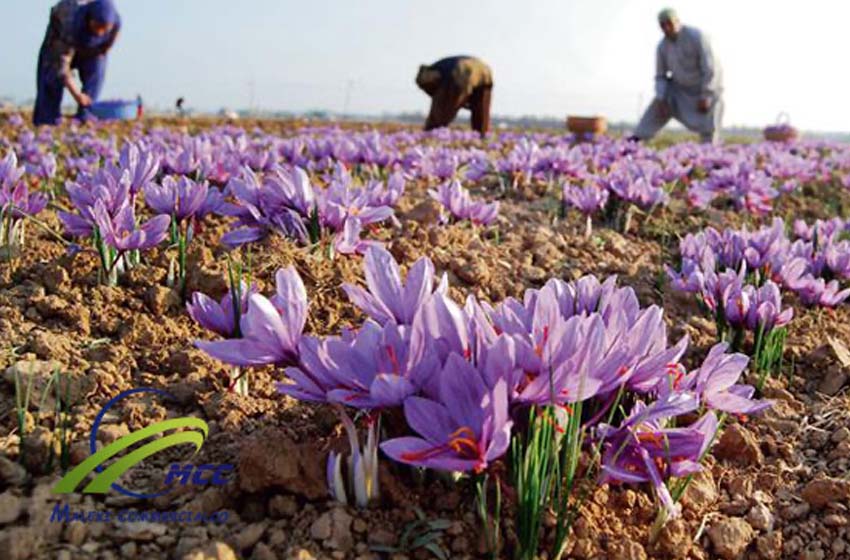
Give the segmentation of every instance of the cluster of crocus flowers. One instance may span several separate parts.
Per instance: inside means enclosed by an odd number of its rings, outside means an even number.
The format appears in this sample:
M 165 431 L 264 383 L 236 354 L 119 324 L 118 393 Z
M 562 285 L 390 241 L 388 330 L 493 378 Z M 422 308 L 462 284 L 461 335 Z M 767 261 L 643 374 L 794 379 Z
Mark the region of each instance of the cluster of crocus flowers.
M 445 224 L 451 220 L 468 220 L 477 225 L 489 225 L 497 219 L 499 210 L 499 201 L 489 203 L 473 200 L 468 190 L 462 186 L 457 179 L 439 184 L 438 189 L 429 191 L 431 197 L 442 205 L 443 209 L 441 219 Z
M 669 196 L 663 186 L 665 182 L 661 167 L 652 162 L 638 161 L 628 158 L 615 165 L 608 174 L 599 180 L 612 194 L 616 198 L 644 210 L 649 210 L 657 206 L 667 204 Z
M 750 353 L 757 369 L 764 375 L 777 370 L 781 363 L 786 335 L 785 327 L 793 317 L 793 308 L 783 306 L 782 298 L 783 288 L 796 292 L 803 303 L 807 303 L 800 278 L 806 270 L 804 258 L 792 256 L 803 250 L 807 242 L 799 240 L 792 243 L 786 236 L 783 220 L 777 219 L 771 225 L 752 232 L 728 229 L 722 232 L 709 228 L 695 235 L 691 233 L 680 242 L 681 267 L 679 271 L 666 266 L 672 289 L 694 293 L 703 307 L 715 319 L 718 337 L 731 343 L 736 350 L 744 347 L 748 332 L 752 333 L 753 339 Z
M 850 289 L 840 290 L 840 280 L 850 280 L 850 243 L 842 239 L 842 234 L 848 230 L 842 221 L 817 222 L 811 226 L 800 220 L 795 221 L 792 236 L 786 233 L 784 220 L 776 217 L 770 225 L 751 232 L 728 228 L 722 232 L 710 227 L 696 234 L 688 234 L 680 243 L 682 265 L 680 272 L 667 268 L 673 287 L 681 290 L 706 293 L 704 287 L 719 286 L 720 291 L 705 298 L 713 310 L 713 303 L 726 287 L 723 277 L 730 280 L 736 270 L 741 277 L 747 270 L 753 283 L 759 286 L 768 281 L 797 294 L 804 305 L 811 306 L 835 307 L 850 296 Z
M 392 206 L 402 194 L 404 182 L 400 175 L 395 175 L 388 180 L 386 186 L 382 182 L 371 181 L 361 186 L 355 185 L 349 172 L 342 166 L 336 167 L 327 187 L 323 188 L 313 184 L 305 171 L 297 167 L 287 169 L 273 165 L 261 178 L 249 168 L 243 169 L 241 175 L 230 180 L 227 190 L 235 197 L 235 204 L 225 204 L 220 212 L 237 218 L 236 227 L 222 237 L 222 242 L 230 246 L 237 246 L 262 239 L 272 232 L 276 232 L 301 244 L 317 243 L 326 231 L 333 236 L 333 246 L 336 252 L 346 254 L 361 253 L 373 243 L 360 239 L 363 228 L 392 218 L 394 214 Z
M 188 245 L 193 237 L 197 221 L 206 215 L 219 210 L 224 202 L 223 194 L 215 187 L 210 188 L 206 181 L 197 182 L 185 176 L 165 176 L 159 184 L 151 182 L 147 183 L 144 192 L 145 203 L 154 211 L 171 217 L 170 228 L 170 243 L 177 248 L 178 273 L 176 280 L 173 273 L 169 274 L 169 285 L 178 285 L 181 293 L 185 290 L 187 267 L 186 257 Z
M 25 241 L 25 225 L 26 219 L 31 218 L 40 213 L 46 206 L 48 202 L 47 194 L 30 191 L 24 179 L 24 169 L 19 167 L 15 152 L 9 151 L 4 159 L 0 163 L 0 245 L 3 249 L 5 257 L 12 257 L 23 249 Z
M 772 202 L 780 193 L 774 186 L 775 180 L 766 171 L 755 168 L 749 161 L 739 161 L 728 166 L 713 170 L 705 180 L 694 182 L 689 191 L 689 200 L 692 205 L 698 208 L 704 208 L 719 200 L 728 200 L 737 210 L 744 210 L 755 215 L 767 215 L 772 209 Z
M 157 173 L 158 160 L 149 155 L 140 155 L 138 146 L 127 145 L 120 156 L 119 165 L 107 165 L 91 174 L 79 176 L 75 182 L 68 182 L 65 187 L 70 201 L 76 212 L 58 211 L 58 216 L 68 234 L 79 237 L 90 237 L 99 257 L 101 266 L 99 273 L 102 280 L 114 286 L 120 273 L 138 263 L 139 253 L 159 245 L 168 235 L 170 219 L 166 214 L 156 215 L 145 223 L 139 225 L 136 215 L 136 196 Z
M 376 448 L 400 463 L 441 470 L 481 473 L 500 460 L 511 446 L 516 416 L 532 407 L 554 407 L 560 416 L 585 405 L 605 412 L 627 394 L 674 419 L 697 409 L 747 415 L 765 407 L 765 403 L 753 400 L 753 388 L 736 383 L 747 364 L 746 356 L 726 353 L 727 346 L 716 346 L 702 367 L 688 374 L 679 361 L 687 347 L 687 337 L 669 345 L 662 311 L 658 306 L 641 307 L 632 289 L 617 286 L 614 276 L 601 283 L 592 275 L 570 283 L 552 279 L 540 290 L 528 290 L 522 301 L 509 298 L 492 306 L 469 297 L 462 306 L 449 297 L 445 280 L 436 283 L 434 267 L 426 257 L 415 262 L 404 276 L 389 251 L 373 246 L 365 255 L 366 286 L 345 285 L 349 298 L 368 316 L 358 328 L 323 337 L 302 333 L 308 305 L 303 284 L 293 268 L 278 271 L 276 294 L 270 298 L 253 292 L 235 315 L 228 304 L 195 295 L 190 310 L 195 319 L 227 338 L 196 343 L 212 357 L 237 366 L 275 365 L 286 375 L 279 385 L 280 392 L 297 399 L 330 405 L 340 412 L 352 445 L 348 460 L 333 453 L 328 462 L 328 480 L 333 497 L 362 505 L 377 496 Z M 698 468 L 701 451 L 714 436 L 707 423 L 688 428 L 684 458 L 662 472 L 645 474 L 661 480 Z M 390 409 L 403 409 L 407 427 L 393 426 L 394 436 L 378 444 L 377 415 Z M 654 419 L 629 420 L 625 425 L 598 431 L 599 413 L 583 429 L 606 441 L 615 430 L 644 430 Z M 370 430 L 366 446 L 362 448 L 347 409 L 366 414 Z M 667 433 L 637 437 L 641 446 L 649 446 Z M 643 457 L 644 451 L 630 449 L 627 455 Z M 668 403 L 691 403 L 681 411 Z M 658 448 L 645 450 L 654 461 Z M 695 445 L 696 431 L 705 436 Z
M 618 222 L 622 222 L 622 230 L 625 234 L 630 231 L 634 214 L 639 211 L 649 212 L 658 206 L 662 206 L 668 204 L 669 196 L 664 187 L 668 182 L 664 171 L 656 162 L 636 159 L 631 155 L 613 163 L 609 172 L 596 177 L 595 181 L 598 186 L 608 192 L 610 196 L 612 211 Z
M 178 248 L 179 279 L 175 281 L 173 273 L 169 274 L 169 284 L 184 286 L 186 273 L 186 247 L 191 239 L 199 221 L 204 217 L 220 210 L 225 203 L 225 194 L 203 181 L 198 182 L 184 176 L 164 176 L 157 182 L 161 159 L 154 150 L 139 143 L 128 143 L 100 168 L 93 164 L 86 172 L 79 171 L 75 181 L 68 181 L 64 187 L 74 211 L 59 211 L 58 216 L 68 235 L 90 238 L 100 258 L 102 279 L 111 284 L 115 283 L 120 273 L 138 262 L 140 252 L 157 246 L 169 236 L 173 245 Z M 136 216 L 139 195 L 143 195 L 145 203 L 156 214 L 149 220 L 141 225 Z
M 727 202 L 742 210 L 760 214 L 769 211 L 776 197 L 804 185 L 843 176 L 850 166 L 847 147 L 837 142 L 802 142 L 787 146 L 774 143 L 710 146 L 682 142 L 658 151 L 620 139 L 601 137 L 592 142 L 576 144 L 573 137 L 535 132 L 500 132 L 483 141 L 467 131 L 445 130 L 428 132 L 396 131 L 389 132 L 340 130 L 336 127 L 307 127 L 285 137 L 255 129 L 249 131 L 232 126 L 219 126 L 191 134 L 173 129 L 154 128 L 143 135 L 135 131 L 133 148 L 116 153 L 117 138 L 106 130 L 72 128 L 57 134 L 45 128 L 37 133 L 22 129 L 10 143 L 30 176 L 49 179 L 56 174 L 55 141 L 78 148 L 65 160 L 69 167 L 90 174 L 101 161 L 118 161 L 121 169 L 133 169 L 131 181 L 139 187 L 153 180 L 157 170 L 223 186 L 247 167 L 260 174 L 273 173 L 275 168 L 293 166 L 319 176 L 341 164 L 355 170 L 360 177 L 383 178 L 400 171 L 408 178 L 439 182 L 462 176 L 483 186 L 494 176 L 513 186 L 533 184 L 553 185 L 568 181 L 601 180 L 613 199 L 644 210 L 665 202 L 669 185 L 684 184 L 689 199 L 697 208 Z
M 730 414 L 741 416 L 757 414 L 772 406 L 770 401 L 753 399 L 755 387 L 737 383 L 749 363 L 746 355 L 735 353 L 729 354 L 727 343 L 720 343 L 712 347 L 699 369 L 688 372 L 680 365 L 668 368 L 668 379 L 656 388 L 656 400 L 648 404 L 641 400 L 636 403 L 627 417 L 619 426 L 600 425 L 595 434 L 603 449 L 601 482 L 638 483 L 650 483 L 664 508 L 662 519 L 669 519 L 679 514 L 678 500 L 687 483 L 687 477 L 701 470 L 701 462 L 715 439 L 721 419 Z M 703 415 L 685 427 L 676 417 L 691 416 L 698 412 Z M 674 479 L 681 481 L 672 494 L 668 483 Z

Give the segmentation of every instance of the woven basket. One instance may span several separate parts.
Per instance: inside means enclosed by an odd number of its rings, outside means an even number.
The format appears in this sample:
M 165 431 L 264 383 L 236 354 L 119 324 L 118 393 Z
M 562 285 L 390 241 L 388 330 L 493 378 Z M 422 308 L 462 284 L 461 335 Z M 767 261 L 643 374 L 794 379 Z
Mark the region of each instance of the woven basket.
M 600 116 L 590 117 L 567 116 L 566 126 L 569 131 L 575 134 L 604 134 L 607 130 L 607 122 L 605 118 Z
M 777 124 L 766 127 L 763 131 L 764 138 L 769 141 L 778 142 L 789 142 L 799 138 L 799 131 L 790 124 L 790 118 L 787 113 L 781 113 L 777 118 Z

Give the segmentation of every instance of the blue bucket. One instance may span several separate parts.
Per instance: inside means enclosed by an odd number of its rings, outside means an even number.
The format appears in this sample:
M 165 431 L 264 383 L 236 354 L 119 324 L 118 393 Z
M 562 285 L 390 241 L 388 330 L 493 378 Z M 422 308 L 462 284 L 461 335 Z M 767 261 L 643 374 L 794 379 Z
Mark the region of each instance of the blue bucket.
M 92 104 L 87 110 L 99 120 L 133 120 L 139 117 L 141 112 L 141 98 L 132 101 L 120 100 L 99 101 Z

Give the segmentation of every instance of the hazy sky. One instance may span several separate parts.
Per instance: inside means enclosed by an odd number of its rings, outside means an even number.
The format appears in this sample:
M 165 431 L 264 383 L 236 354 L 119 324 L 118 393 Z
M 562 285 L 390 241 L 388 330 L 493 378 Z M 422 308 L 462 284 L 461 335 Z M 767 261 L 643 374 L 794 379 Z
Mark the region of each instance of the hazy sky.
M 254 105 L 259 108 L 289 110 L 326 109 L 340 111 L 347 107 L 351 112 L 370 113 L 427 110 L 428 100 L 412 83 L 419 64 L 453 54 L 474 54 L 486 60 L 493 67 L 495 82 L 493 109 L 495 114 L 526 115 L 606 114 L 612 120 L 634 120 L 651 97 L 655 47 L 661 36 L 654 17 L 665 2 L 636 0 L 116 0 L 124 22 L 123 35 L 111 53 L 104 98 L 131 97 L 140 92 L 149 104 L 170 108 L 177 96 L 185 96 L 189 106 L 207 110 Z M 726 92 L 726 124 L 761 125 L 775 121 L 778 112 L 787 111 L 796 125 L 806 129 L 850 131 L 850 75 L 845 61 L 850 53 L 850 2 L 846 1 L 679 0 L 669 2 L 685 21 L 707 31 L 724 69 Z M 34 97 L 36 58 L 53 0 L 1 0 L 0 19 L 4 24 L 0 40 L 0 93 L 21 101 Z

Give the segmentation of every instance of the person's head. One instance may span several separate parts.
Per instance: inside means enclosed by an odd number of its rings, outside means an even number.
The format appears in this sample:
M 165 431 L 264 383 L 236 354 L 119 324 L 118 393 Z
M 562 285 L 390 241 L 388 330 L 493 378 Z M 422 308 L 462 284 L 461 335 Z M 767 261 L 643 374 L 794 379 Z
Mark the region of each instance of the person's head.
M 427 65 L 420 65 L 416 80 L 417 85 L 424 91 L 430 95 L 432 95 L 438 88 L 442 79 L 439 71 Z
M 681 24 L 677 14 L 672 8 L 665 8 L 658 13 L 658 22 L 665 36 L 669 39 L 675 39 L 681 29 Z
M 112 31 L 118 21 L 118 14 L 116 9 L 112 0 L 94 0 L 86 4 L 83 4 L 79 9 L 81 10 L 80 17 L 83 29 L 82 32 L 90 36 L 98 38 L 105 36 Z
M 420 86 L 429 86 L 438 84 L 441 78 L 440 72 L 428 65 L 420 65 L 416 80 Z

